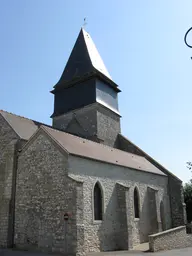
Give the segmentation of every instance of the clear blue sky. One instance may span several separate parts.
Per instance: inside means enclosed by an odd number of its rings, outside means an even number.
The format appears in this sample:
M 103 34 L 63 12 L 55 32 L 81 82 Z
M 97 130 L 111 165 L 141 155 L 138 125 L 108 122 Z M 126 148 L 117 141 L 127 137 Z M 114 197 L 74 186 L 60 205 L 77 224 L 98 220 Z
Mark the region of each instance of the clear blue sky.
M 14 113 L 47 123 L 51 123 L 50 116 L 53 110 L 53 96 L 49 92 L 60 77 L 83 22 L 83 18 L 87 17 L 88 24 L 86 29 L 91 35 L 113 79 L 119 86 L 122 92 L 119 96 L 119 105 L 122 116 L 122 133 L 178 176 L 185 181 L 189 180 L 192 175 L 186 167 L 185 162 L 192 159 L 192 59 L 191 61 L 192 51 L 184 45 L 183 38 L 186 31 L 192 24 L 192 0 L 186 0 L 133 0 L 99 0 L 95 1 L 87 0 L 27 0 L 0 0 L 0 108 Z

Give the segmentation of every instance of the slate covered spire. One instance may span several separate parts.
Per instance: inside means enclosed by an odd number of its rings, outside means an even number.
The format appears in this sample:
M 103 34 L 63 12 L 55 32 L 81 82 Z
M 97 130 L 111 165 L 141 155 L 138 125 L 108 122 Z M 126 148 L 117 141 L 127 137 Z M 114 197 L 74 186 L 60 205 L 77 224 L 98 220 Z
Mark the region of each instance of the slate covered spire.
M 51 116 L 53 120 L 53 127 L 84 138 L 109 145 L 114 146 L 116 142 L 117 136 L 120 132 L 120 115 L 118 105 L 118 94 L 120 91 L 117 84 L 113 81 L 98 52 L 95 45 L 92 40 L 90 35 L 83 29 L 81 29 L 65 68 L 58 83 L 56 84 L 51 92 L 54 94 L 54 110 Z
M 113 82 L 111 77 L 93 41 L 90 35 L 82 28 L 81 29 L 77 39 L 70 56 L 63 72 L 59 81 L 54 87 L 55 88 L 60 85 L 64 85 L 69 83 L 69 82 L 83 77 L 88 76 L 95 74 L 102 76 L 103 78 L 108 80 L 109 83 L 113 86 L 117 87 L 117 85 Z

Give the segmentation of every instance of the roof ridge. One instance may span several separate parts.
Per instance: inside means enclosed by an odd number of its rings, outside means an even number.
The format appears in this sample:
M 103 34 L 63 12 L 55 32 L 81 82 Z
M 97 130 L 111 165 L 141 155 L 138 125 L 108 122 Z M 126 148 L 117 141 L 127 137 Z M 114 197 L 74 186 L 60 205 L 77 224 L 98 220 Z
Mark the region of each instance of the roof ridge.
M 164 173 L 151 163 L 144 157 L 118 149 L 110 147 L 110 146 L 102 144 L 83 138 L 65 132 L 60 130 L 55 129 L 52 127 L 47 127 L 42 125 L 41 128 L 47 132 L 47 134 L 51 134 L 51 135 L 60 147 L 66 150 L 72 155 L 89 159 L 96 161 L 127 167 L 141 171 L 151 172 L 155 174 L 167 176 Z
M 114 151 L 119 152 L 119 151 L 130 155 L 132 156 L 136 156 L 135 155 L 138 157 L 146 159 L 144 157 L 140 156 L 137 155 L 129 152 L 124 151 L 116 148 L 111 147 L 107 145 L 96 142 L 88 139 L 77 136 L 66 132 L 61 130 L 56 129 L 52 127 L 45 126 L 45 129 L 51 129 L 57 132 L 59 132 L 69 135 L 69 136 L 77 138 L 80 141 L 88 141 L 86 142 L 91 143 L 99 145 L 101 147 L 111 149 L 111 151 Z M 44 126 L 43 124 L 42 126 Z
M 38 130 L 42 129 L 42 130 L 48 134 L 59 146 L 69 154 L 68 150 L 64 147 L 62 145 L 57 139 L 53 137 L 51 133 L 46 129 L 47 127 L 43 125 L 42 124 Z
M 10 112 L 0 109 L 0 112 L 8 113 L 9 114 L 22 118 L 32 121 L 39 122 L 34 120 L 33 120 L 29 118 L 15 114 L 11 112 Z
M 0 112 L 2 112 L 13 115 L 14 116 L 25 119 L 26 120 L 27 120 L 43 125 L 48 126 L 50 126 L 46 124 L 35 120 L 31 119 L 27 117 L 22 116 L 17 114 L 15 114 L 11 112 L 6 111 L 2 109 L 0 109 Z
M 144 158 L 148 160 L 146 161 L 150 161 L 145 157 L 147 157 L 153 161 L 151 162 L 154 162 L 159 166 L 157 167 L 158 169 L 162 168 L 168 173 L 178 180 L 181 181 L 183 181 L 175 175 L 175 174 L 170 171 L 160 163 L 158 162 L 160 161 L 155 160 L 155 158 L 151 156 L 138 146 L 125 136 L 123 134 L 119 133 L 120 136 L 125 139 L 129 142 L 134 146 L 138 149 L 137 150 L 141 151 L 145 156 Z M 155 167 L 154 163 L 152 163 L 154 165 Z M 159 167 L 160 165 L 160 168 Z

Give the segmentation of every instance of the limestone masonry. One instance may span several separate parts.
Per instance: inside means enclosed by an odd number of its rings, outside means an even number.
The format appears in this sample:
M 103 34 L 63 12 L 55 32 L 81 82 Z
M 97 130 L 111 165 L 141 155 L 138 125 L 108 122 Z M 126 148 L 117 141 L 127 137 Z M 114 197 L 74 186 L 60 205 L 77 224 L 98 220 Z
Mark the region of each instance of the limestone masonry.
M 91 252 L 118 250 L 128 250 L 140 243 L 149 241 L 149 235 L 180 226 L 185 225 L 185 207 L 183 199 L 182 182 L 177 177 L 122 135 L 120 123 L 121 116 L 118 107 L 118 94 L 120 90 L 109 74 L 90 36 L 83 28 L 82 28 L 59 82 L 54 87 L 52 92 L 54 96 L 54 110 L 52 115 L 53 127 L 0 110 L 0 247 L 14 247 L 31 250 L 54 252 L 58 252 L 75 255 L 82 255 Z M 161 248 L 161 236 L 153 237 L 154 248 Z

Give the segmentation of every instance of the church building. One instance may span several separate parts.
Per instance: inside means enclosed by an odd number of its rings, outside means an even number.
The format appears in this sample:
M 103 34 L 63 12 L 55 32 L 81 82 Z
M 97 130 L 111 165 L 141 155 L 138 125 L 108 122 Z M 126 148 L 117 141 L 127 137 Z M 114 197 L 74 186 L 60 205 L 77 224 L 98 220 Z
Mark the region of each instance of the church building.
M 132 142 L 121 133 L 121 117 L 118 105 L 118 95 L 121 91 L 118 85 L 113 81 L 102 60 L 91 37 L 85 30 L 81 29 L 61 77 L 51 92 L 54 97 L 54 107 L 52 115 L 52 126 L 0 110 L 0 247 L 13 247 L 30 250 L 53 252 L 58 252 L 76 255 L 84 255 L 91 252 L 123 250 L 129 250 L 137 245 L 148 241 L 148 236 L 155 233 L 185 224 L 185 207 L 182 190 L 182 181 Z

